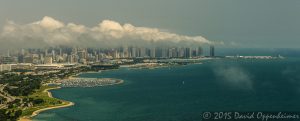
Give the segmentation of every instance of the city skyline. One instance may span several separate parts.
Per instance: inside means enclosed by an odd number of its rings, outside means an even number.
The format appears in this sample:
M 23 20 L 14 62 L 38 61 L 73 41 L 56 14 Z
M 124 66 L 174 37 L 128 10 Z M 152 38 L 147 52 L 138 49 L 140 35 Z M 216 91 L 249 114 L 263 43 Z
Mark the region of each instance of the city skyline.
M 11 51 L 8 50 L 7 53 L 1 56 L 0 63 L 5 64 L 29 63 L 36 64 L 43 64 L 66 63 L 81 63 L 83 64 L 99 62 L 103 62 L 103 60 L 112 59 L 133 59 L 137 58 L 146 59 L 156 59 L 179 58 L 187 58 L 185 59 L 194 58 L 198 58 L 208 56 L 215 57 L 214 50 L 206 50 L 200 46 L 196 48 L 184 47 L 151 47 L 153 48 L 131 46 L 129 47 L 107 48 L 88 48 L 72 47 L 74 48 L 66 47 L 47 48 L 41 49 L 19 49 Z M 210 55 L 205 55 L 203 51 L 209 51 Z M 211 49 L 214 46 L 210 46 Z

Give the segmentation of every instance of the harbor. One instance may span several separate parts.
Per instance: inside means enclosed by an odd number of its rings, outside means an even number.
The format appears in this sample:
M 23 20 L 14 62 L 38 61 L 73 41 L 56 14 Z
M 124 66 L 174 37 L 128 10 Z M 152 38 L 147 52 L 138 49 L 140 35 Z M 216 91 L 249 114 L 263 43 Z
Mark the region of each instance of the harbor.
M 71 78 L 69 79 L 65 79 L 60 81 L 59 84 L 62 87 L 93 87 L 104 86 L 118 84 L 123 83 L 123 80 L 110 78 Z

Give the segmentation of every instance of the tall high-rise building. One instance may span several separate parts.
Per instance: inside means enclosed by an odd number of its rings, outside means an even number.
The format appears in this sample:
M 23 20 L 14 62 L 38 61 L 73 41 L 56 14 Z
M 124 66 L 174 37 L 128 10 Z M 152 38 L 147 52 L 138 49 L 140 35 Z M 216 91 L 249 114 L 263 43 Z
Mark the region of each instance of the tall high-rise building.
M 77 55 L 77 51 L 78 51 L 76 47 L 73 47 L 72 50 L 72 54 L 73 54 Z
M 166 48 L 162 48 L 162 56 L 160 57 L 164 58 L 167 58 L 168 56 L 168 50 Z
M 154 47 L 150 49 L 150 56 L 151 58 L 155 58 L 156 56 L 156 49 Z
M 162 57 L 162 48 L 157 47 L 155 50 L 155 57 Z
M 79 59 L 86 59 L 87 57 L 87 53 L 85 49 L 83 49 L 77 52 L 77 53 L 79 57 Z
M 197 56 L 202 56 L 203 55 L 203 51 L 202 47 L 198 47 L 197 54 Z
M 128 47 L 124 47 L 123 50 L 123 56 L 124 58 L 128 58 L 129 56 L 129 54 Z
M 45 49 L 45 56 L 48 56 L 48 49 Z
M 137 51 L 135 47 L 132 47 L 131 50 L 131 57 L 133 57 L 133 58 L 137 57 Z
M 118 50 L 113 50 L 113 58 L 120 58 L 120 56 Z
M 62 56 L 63 54 L 62 53 L 62 49 L 60 47 L 59 51 L 59 55 Z
M 184 48 L 180 48 L 178 51 L 178 57 L 184 57 L 185 56 L 185 52 Z
M 190 58 L 191 56 L 191 52 L 190 48 L 185 48 L 185 58 Z
M 172 53 L 173 48 L 169 48 L 168 51 L 168 57 L 170 58 L 174 57 L 173 52 Z
M 215 49 L 213 45 L 211 45 L 210 48 L 210 56 L 213 57 L 215 56 Z
M 7 57 L 10 57 L 10 51 L 8 49 L 7 53 Z
M 148 48 L 146 48 L 145 51 L 147 57 L 150 57 L 151 53 L 150 49 Z
M 24 63 L 24 53 L 23 55 L 21 51 L 21 54 L 18 55 L 18 63 Z
M 146 49 L 143 47 L 142 47 L 138 49 L 139 57 L 145 57 L 146 55 Z
M 68 61 L 68 63 L 77 63 L 78 62 L 78 58 L 77 60 L 76 55 L 72 54 L 73 55 L 68 55 L 67 59 Z
M 192 57 L 196 57 L 197 55 L 197 50 L 195 49 L 194 48 L 191 52 Z
M 52 58 L 53 60 L 51 61 L 56 61 L 56 57 L 55 59 L 56 55 L 55 50 L 52 50 L 51 52 Z
M 178 48 L 173 48 L 172 51 L 172 57 L 179 57 L 179 52 Z
M 95 56 L 96 60 L 94 61 L 99 62 L 99 55 L 98 54 Z

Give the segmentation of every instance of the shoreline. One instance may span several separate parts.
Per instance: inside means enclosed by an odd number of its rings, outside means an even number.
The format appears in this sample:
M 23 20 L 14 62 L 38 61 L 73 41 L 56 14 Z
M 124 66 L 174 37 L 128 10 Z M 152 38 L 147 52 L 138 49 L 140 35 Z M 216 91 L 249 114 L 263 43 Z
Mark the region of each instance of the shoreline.
M 30 117 L 31 118 L 35 116 L 44 111 L 54 109 L 67 107 L 75 105 L 75 103 L 69 101 L 65 101 L 69 103 L 64 105 L 59 106 L 55 106 L 41 109 L 34 111 Z M 51 95 L 53 94 L 48 90 L 60 89 L 62 87 L 56 87 L 52 88 L 49 88 L 44 90 L 43 92 L 47 92 L 48 93 L 48 97 L 53 98 L 55 98 Z M 61 100 L 64 101 L 66 100 Z
M 33 117 L 38 115 L 40 113 L 44 111 L 50 110 L 53 109 L 55 109 L 69 107 L 75 105 L 75 103 L 69 101 L 65 101 L 67 102 L 67 104 L 56 106 L 48 107 L 40 109 L 35 111 L 29 116 L 25 116 L 21 117 L 18 121 L 32 121 L 32 119 Z M 53 94 L 48 90 L 60 89 L 62 87 L 56 87 L 52 88 L 49 88 L 44 90 L 43 92 L 47 92 L 48 96 L 48 97 L 53 98 L 55 98 L 51 95 Z M 60 99 L 58 100 L 64 101 L 66 100 L 62 100 Z
M 55 109 L 69 107 L 75 105 L 75 103 L 70 101 L 66 101 L 61 99 L 58 99 L 65 102 L 67 102 L 66 104 L 57 106 L 48 107 L 40 109 L 35 111 L 29 116 L 25 116 L 21 117 L 18 121 L 32 121 L 32 119 L 33 117 L 38 115 L 40 113 L 44 111 Z M 57 86 L 59 87 L 49 88 L 44 90 L 43 92 L 46 92 L 48 96 L 48 97 L 53 98 L 55 98 L 50 91 L 51 90 L 59 89 L 63 87 Z M 112 84 L 104 85 L 102 86 L 107 86 L 118 85 L 124 83 L 124 80 L 118 80 L 117 82 Z M 68 78 L 77 78 L 72 76 L 70 77 Z

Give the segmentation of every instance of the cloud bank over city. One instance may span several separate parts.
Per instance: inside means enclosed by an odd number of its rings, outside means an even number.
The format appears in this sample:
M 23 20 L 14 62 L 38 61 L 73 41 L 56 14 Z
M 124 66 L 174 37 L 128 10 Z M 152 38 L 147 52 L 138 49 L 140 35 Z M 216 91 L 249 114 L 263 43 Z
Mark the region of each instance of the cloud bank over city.
M 88 26 L 72 23 L 64 23 L 51 17 L 45 16 L 42 20 L 23 25 L 17 24 L 12 21 L 7 21 L 2 30 L 0 37 L 0 44 L 1 48 L 11 47 L 18 48 L 46 47 L 53 46 L 73 46 L 96 47 L 106 47 L 129 46 L 187 46 L 196 45 L 211 44 L 215 44 L 215 42 L 210 41 L 205 38 L 201 36 L 191 36 L 181 35 L 156 28 L 142 27 L 137 27 L 129 23 L 121 24 L 115 21 L 109 20 L 104 20 L 96 26 L 92 27 L 86 27 Z

